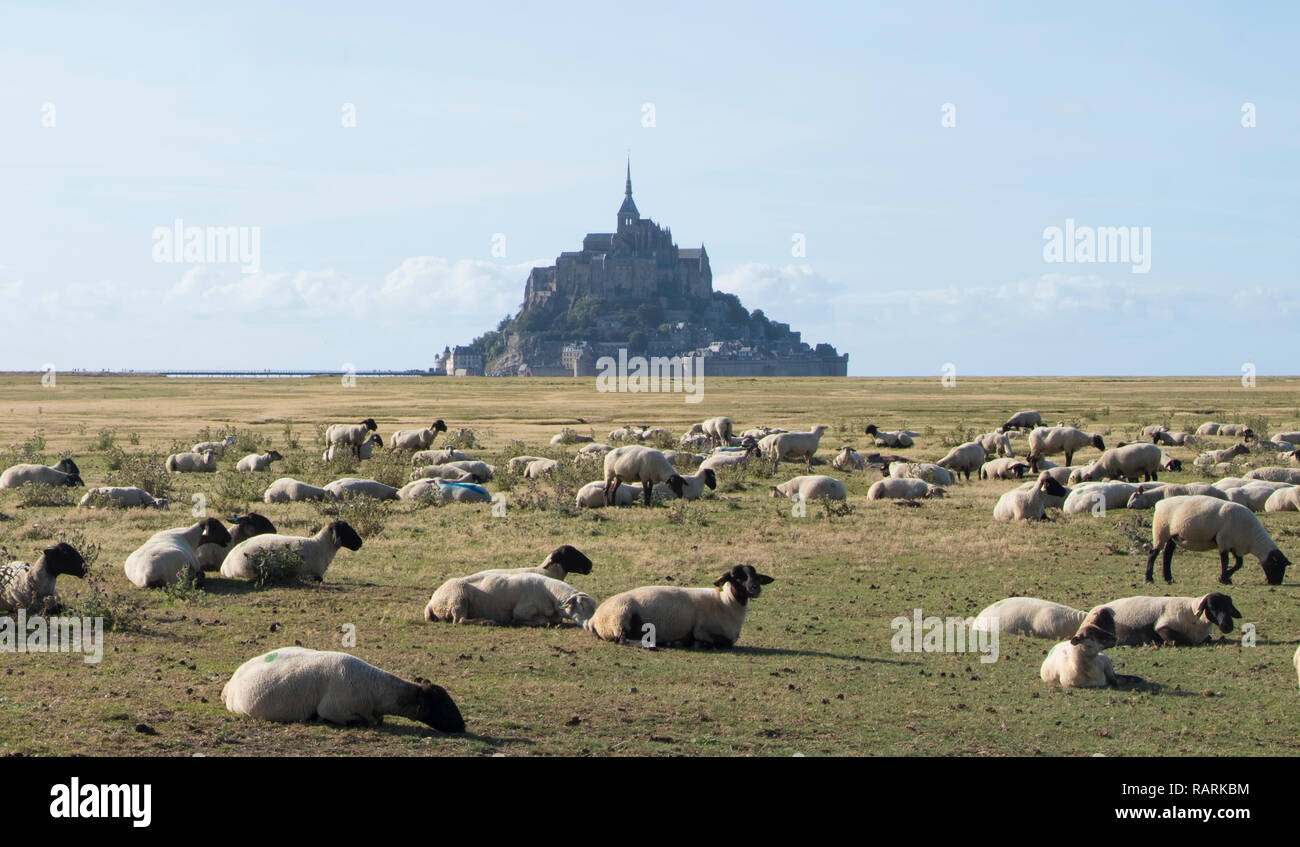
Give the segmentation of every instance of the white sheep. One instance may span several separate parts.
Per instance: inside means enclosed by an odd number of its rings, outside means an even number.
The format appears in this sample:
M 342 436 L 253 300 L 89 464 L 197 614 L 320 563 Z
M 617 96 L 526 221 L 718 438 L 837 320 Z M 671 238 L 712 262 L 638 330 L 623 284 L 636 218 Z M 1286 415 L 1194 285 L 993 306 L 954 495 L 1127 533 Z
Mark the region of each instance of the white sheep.
M 953 448 L 940 460 L 936 464 L 956 474 L 963 474 L 968 482 L 972 472 L 977 472 L 984 463 L 987 457 L 983 447 L 977 442 L 967 442 Z
M 1120 599 L 1105 604 L 1114 614 L 1116 640 L 1117 646 L 1134 646 L 1152 643 L 1170 645 L 1198 645 L 1209 641 L 1216 625 L 1225 634 L 1233 630 L 1232 619 L 1242 617 L 1229 596 L 1221 593 L 1210 593 L 1200 597 L 1161 597 L 1139 596 Z
M 967 630 L 1025 635 L 1041 638 L 1066 639 L 1076 633 L 1086 617 L 1085 612 L 1066 605 L 1030 597 L 1011 597 L 993 603 L 967 622 Z
M 374 449 L 378 447 L 382 448 L 384 444 L 382 437 L 376 433 L 372 433 L 361 445 L 333 444 L 329 445 L 322 455 L 322 459 L 327 462 L 333 461 L 337 457 L 342 456 L 345 452 L 350 453 L 359 459 L 364 460 L 372 458 Z
M 1226 492 L 1228 500 L 1244 505 L 1253 512 L 1267 511 L 1267 502 L 1279 489 L 1296 487 L 1285 483 L 1275 483 L 1263 481 L 1256 481 L 1248 484 L 1231 489 Z
M 292 536 L 273 533 L 256 535 L 233 546 L 222 561 L 220 575 L 227 578 L 254 579 L 259 575 L 259 565 L 264 556 L 286 552 L 297 553 L 301 558 L 299 574 L 320 581 L 339 549 L 344 548 L 354 551 L 361 549 L 363 539 L 346 521 L 337 520 L 329 523 L 313 536 L 308 537 Z
M 517 456 L 510 459 L 507 464 L 507 469 L 509 473 L 516 474 L 522 474 L 529 464 L 542 458 L 534 456 Z
M 461 468 L 448 465 L 430 465 L 414 470 L 411 475 L 411 480 L 416 481 L 427 479 L 440 479 L 452 481 L 473 481 L 474 477 Z
M 376 422 L 373 418 L 368 418 L 357 424 L 338 424 L 330 425 L 326 430 L 325 436 L 327 445 L 340 445 L 351 446 L 355 454 L 363 443 L 368 439 L 370 433 L 378 429 Z
M 691 475 L 681 474 L 682 484 L 680 494 L 677 494 L 674 488 L 666 483 L 657 483 L 653 489 L 653 494 L 665 500 L 678 499 L 693 501 L 701 498 L 706 487 L 711 490 L 716 489 L 717 484 L 715 471 L 706 467 Z
M 752 458 L 761 458 L 762 454 L 757 442 L 745 435 L 745 444 L 738 449 L 734 448 L 717 448 L 703 460 L 699 466 L 700 469 L 711 469 L 715 471 L 729 471 L 745 467 Z
M 1104 479 L 1125 479 L 1131 482 L 1138 482 L 1140 477 L 1144 477 L 1146 481 L 1158 480 L 1162 453 L 1158 446 L 1145 443 L 1134 443 L 1104 451 L 1099 458 L 1082 470 L 1071 474 L 1071 483 L 1097 481 Z
M 1202 452 L 1194 461 L 1194 465 L 1200 467 L 1214 465 L 1226 462 L 1232 462 L 1237 456 L 1249 454 L 1249 449 L 1243 444 L 1238 443 L 1227 449 Z
M 781 484 L 770 486 L 770 496 L 804 501 L 825 500 L 846 501 L 847 494 L 844 484 L 838 479 L 823 475 L 806 475 L 795 477 Z
M 1029 461 L 1037 468 L 1037 461 L 1046 456 L 1064 453 L 1066 466 L 1072 464 L 1075 453 L 1090 446 L 1102 452 L 1106 449 L 1101 435 L 1088 433 L 1076 428 L 1059 426 L 1055 427 L 1040 427 L 1031 431 L 1028 436 Z
M 1163 551 L 1162 574 L 1166 583 L 1172 582 L 1171 563 L 1175 545 L 1189 551 L 1219 550 L 1221 569 L 1219 580 L 1222 584 L 1231 584 L 1231 576 L 1242 567 L 1243 557 L 1247 552 L 1255 555 L 1263 568 L 1268 584 L 1279 585 L 1290 562 L 1280 550 L 1251 510 L 1241 504 L 1223 501 L 1204 495 L 1168 497 L 1156 504 L 1152 530 L 1152 548 L 1148 557 L 1145 578 L 1147 582 L 1152 582 L 1155 557 Z M 1235 566 L 1230 569 L 1228 565 L 1229 552 L 1235 557 Z
M 396 451 L 411 450 L 415 451 L 424 450 L 430 447 L 439 432 L 446 432 L 447 428 L 443 420 L 438 418 L 428 428 L 413 430 L 397 430 L 390 438 L 390 451 Z
M 188 527 L 165 530 L 156 533 L 129 555 L 124 564 L 124 571 L 129 581 L 138 588 L 156 588 L 175 583 L 183 576 L 201 584 L 203 580 L 203 569 L 197 557 L 197 551 L 202 544 L 209 543 L 224 545 L 230 541 L 230 533 L 216 518 L 206 518 Z
M 1271 466 L 1269 467 L 1252 469 L 1243 475 L 1247 480 L 1258 480 L 1289 483 L 1295 485 L 1300 485 L 1300 469 Z
M 1202 495 L 1209 496 L 1224 500 L 1232 499 L 1222 490 L 1210 484 L 1204 483 L 1189 483 L 1191 484 L 1153 485 L 1145 485 L 1139 486 L 1139 490 L 1131 495 L 1125 505 L 1127 509 L 1140 510 L 1151 508 L 1158 502 L 1166 497 L 1192 495 Z
M 122 508 L 148 507 L 162 509 L 167 508 L 169 501 L 165 498 L 156 498 L 142 489 L 135 487 L 98 487 L 87 491 L 78 504 L 78 508 L 95 508 L 101 505 Z
M 527 479 L 536 480 L 555 471 L 560 467 L 560 463 L 556 460 L 545 458 L 539 458 L 528 465 L 525 469 L 523 474 Z
M 602 508 L 609 504 L 607 500 L 607 485 L 602 479 L 585 484 L 578 492 L 575 499 L 576 507 L 581 508 Z M 635 486 L 621 483 L 615 494 L 615 506 L 622 507 L 633 506 L 642 495 L 642 488 Z
M 216 453 L 210 450 L 203 453 L 186 453 L 174 454 L 168 457 L 165 463 L 166 471 L 174 473 L 213 473 L 217 471 Z
M 1005 432 L 995 431 L 980 436 L 974 440 L 981 445 L 987 456 L 997 456 L 1007 458 L 1015 458 L 1015 453 L 1009 437 Z
M 731 419 L 727 417 L 715 417 L 704 421 L 701 426 L 702 432 L 714 443 L 718 445 L 729 445 L 733 434 L 733 425 Z
M 1072 487 L 1062 506 L 1063 513 L 1069 515 L 1081 514 L 1099 508 L 1106 511 L 1126 508 L 1129 501 L 1137 494 L 1162 485 L 1158 483 L 1153 486 L 1116 481 L 1083 484 Z
M 464 503 L 483 503 L 492 501 L 492 495 L 486 488 L 481 485 L 469 482 L 462 482 L 433 479 L 438 488 L 438 496 L 443 504 L 455 502 Z
M 390 500 L 397 499 L 398 489 L 371 479 L 343 478 L 328 483 L 324 489 L 339 500 L 355 497 L 365 496 L 377 500 Z
M 1264 503 L 1264 512 L 1300 511 L 1300 486 L 1288 486 L 1272 491 Z
M 40 557 L 34 564 L 18 561 L 0 565 L 0 612 L 15 612 L 19 610 L 32 610 L 43 613 L 58 610 L 59 605 L 56 589 L 57 576 L 68 575 L 83 579 L 88 573 L 88 568 L 81 554 L 67 542 L 60 542 L 44 549 Z
M 1285 442 L 1300 445 L 1300 431 L 1284 431 L 1276 433 L 1272 436 L 1272 440 L 1278 442 Z
M 1032 429 L 1043 425 L 1041 415 L 1038 411 L 1020 411 L 1014 415 L 999 427 L 999 431 L 1004 432 L 1011 429 Z
M 757 445 L 761 453 L 771 457 L 774 471 L 782 459 L 793 459 L 804 458 L 809 470 L 823 434 L 828 428 L 824 425 L 816 425 L 808 432 L 788 432 L 772 434 L 764 437 Z
M 234 468 L 238 472 L 261 472 L 269 470 L 271 463 L 284 458 L 278 451 L 272 449 L 263 454 L 250 454 L 240 459 Z
M 474 461 L 473 457 L 461 451 L 449 447 L 437 450 L 424 450 L 413 454 L 411 461 L 412 466 L 437 465 L 458 461 Z
M 478 572 L 464 579 L 472 582 L 482 577 L 493 575 L 504 575 L 522 573 L 533 573 L 564 581 L 569 573 L 585 575 L 591 574 L 592 564 L 590 559 L 575 547 L 565 544 L 552 550 L 540 566 L 508 569 L 491 569 Z
M 347 726 L 380 724 L 385 714 L 399 715 L 447 733 L 461 733 L 465 728 L 463 717 L 449 694 L 439 685 L 410 683 L 346 653 L 311 650 L 299 647 L 284 647 L 250 659 L 238 668 L 221 691 L 222 701 L 230 712 L 263 720 L 280 722 L 321 721 Z
M 687 465 L 693 468 L 698 468 L 703 461 L 705 460 L 706 456 L 699 454 L 675 450 L 665 450 L 663 452 L 665 457 L 676 467 L 683 465 Z
M 1120 681 L 1115 672 L 1110 658 L 1100 651 L 1116 644 L 1114 613 L 1104 606 L 1091 611 L 1074 635 L 1052 647 L 1040 670 L 1040 677 L 1044 682 L 1065 687 L 1106 687 L 1119 685 Z
M 726 649 L 732 647 L 739 637 L 750 599 L 760 596 L 762 585 L 770 584 L 774 578 L 758 573 L 751 565 L 735 565 L 716 580 L 713 588 L 642 587 L 613 596 L 599 605 L 587 626 L 598 638 L 619 643 L 646 644 L 650 646 L 706 646 Z
M 1029 464 L 1014 458 L 996 458 L 988 461 L 980 466 L 978 473 L 979 479 L 1018 479 L 1023 478 L 1024 474 L 1031 469 Z
M 416 501 L 427 498 L 441 499 L 441 491 L 438 480 L 430 478 L 423 478 L 408 483 L 398 490 L 397 496 L 399 500 Z
M 260 534 L 276 533 L 276 528 L 272 522 L 261 514 L 251 512 L 245 515 L 237 515 L 229 528 L 230 540 L 224 544 L 210 543 L 201 544 L 196 552 L 199 563 L 204 571 L 218 571 L 229 550 L 242 541 Z
M 618 485 L 624 482 L 638 482 L 642 483 L 645 505 L 650 506 L 654 484 L 665 483 L 680 497 L 684 488 L 683 478 L 660 451 L 642 446 L 630 445 L 614 449 L 604 456 L 604 473 L 607 490 L 607 503 L 612 505 Z
M 267 504 L 274 503 L 323 501 L 329 501 L 337 499 L 333 493 L 325 489 L 308 484 L 289 477 L 283 477 L 270 484 L 264 493 L 263 499 Z
M 867 494 L 867 500 L 898 499 L 909 501 L 941 497 L 945 494 L 945 490 L 919 479 L 890 477 L 878 481 L 869 488 Z
M 1051 498 L 1066 498 L 1068 493 L 1054 478 L 1044 471 L 1034 483 L 1005 492 L 994 506 L 993 519 L 1002 521 L 1017 520 L 1042 520 L 1046 518 L 1046 509 L 1055 503 Z
M 536 626 L 557 625 L 568 619 L 582 626 L 590 619 L 596 608 L 594 599 L 565 582 L 537 573 L 475 575 L 474 579 L 456 578 L 447 580 L 433 593 L 424 610 L 425 620 L 475 624 Z
M 562 431 L 551 438 L 549 443 L 552 445 L 560 445 L 568 443 L 581 443 L 594 442 L 594 436 L 588 435 L 580 435 L 571 431 Z
M 902 479 L 907 478 L 921 479 L 934 485 L 941 486 L 950 486 L 956 484 L 956 476 L 952 471 L 933 463 L 916 463 L 892 461 L 882 467 L 882 476 L 887 472 L 890 477 Z
M 0 489 L 18 488 L 25 485 L 40 485 L 73 487 L 84 485 L 76 465 L 69 459 L 64 459 L 52 467 L 36 464 L 21 464 L 8 467 L 0 476 Z
M 225 435 L 221 441 L 208 441 L 197 443 L 193 445 L 190 452 L 198 454 L 206 452 L 212 452 L 219 457 L 224 457 L 226 449 L 234 445 L 236 440 L 235 435 Z
M 865 434 L 873 436 L 875 445 L 881 447 L 886 447 L 896 449 L 904 449 L 912 447 L 914 443 L 911 433 L 903 431 L 882 431 L 874 424 L 869 424 L 865 429 Z
M 865 461 L 859 453 L 849 446 L 844 446 L 832 461 L 832 467 L 838 470 L 844 471 L 857 470 L 863 470 L 866 465 Z

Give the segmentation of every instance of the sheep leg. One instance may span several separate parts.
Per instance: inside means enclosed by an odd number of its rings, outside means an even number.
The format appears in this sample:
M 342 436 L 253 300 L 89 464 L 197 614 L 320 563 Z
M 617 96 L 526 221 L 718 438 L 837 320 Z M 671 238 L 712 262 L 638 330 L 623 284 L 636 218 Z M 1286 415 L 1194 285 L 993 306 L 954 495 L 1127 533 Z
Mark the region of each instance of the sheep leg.
M 1220 584 L 1231 585 L 1231 576 L 1243 566 L 1243 561 L 1241 556 L 1235 556 L 1236 565 L 1232 568 L 1228 568 L 1229 550 L 1220 551 L 1221 567 L 1221 573 L 1219 579 Z
M 1065 462 L 1066 466 L 1072 465 L 1073 451 L 1067 451 L 1065 455 Z
M 651 505 L 651 502 L 653 483 L 645 480 L 642 484 L 643 485 L 644 501 L 644 505 L 648 507 Z

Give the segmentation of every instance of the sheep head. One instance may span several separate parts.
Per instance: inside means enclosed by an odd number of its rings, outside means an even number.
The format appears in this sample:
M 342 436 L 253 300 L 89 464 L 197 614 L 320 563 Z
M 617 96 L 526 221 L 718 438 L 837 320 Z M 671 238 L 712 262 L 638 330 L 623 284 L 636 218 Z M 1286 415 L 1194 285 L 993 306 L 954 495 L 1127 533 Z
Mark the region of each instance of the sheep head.
M 84 579 L 88 572 L 88 566 L 80 553 L 66 542 L 60 542 L 44 549 L 42 556 L 53 574 L 58 575 L 69 575 Z
M 221 546 L 225 546 L 229 544 L 231 540 L 230 534 L 226 527 L 218 520 L 214 518 L 208 518 L 201 522 L 203 527 L 200 539 L 200 543 L 213 543 Z
M 1109 607 L 1103 606 L 1090 612 L 1074 636 L 1069 639 L 1069 643 L 1073 645 L 1084 645 L 1091 648 L 1092 653 L 1101 649 L 1115 646 L 1117 642 L 1114 613 Z
M 1265 572 L 1267 584 L 1278 585 L 1282 584 L 1284 574 L 1291 561 L 1279 550 L 1274 548 L 1261 563 Z
M 361 425 L 365 426 L 367 430 L 377 430 L 377 424 L 373 418 L 367 418 L 360 422 Z
M 775 581 L 772 577 L 758 573 L 751 565 L 735 565 L 716 580 L 714 585 L 722 589 L 729 582 L 741 603 L 745 603 L 749 599 L 758 597 L 761 593 L 761 586 Z
M 1233 630 L 1232 618 L 1241 618 L 1242 614 L 1238 611 L 1229 596 L 1221 593 L 1211 593 L 1202 597 L 1196 608 L 1196 615 L 1203 615 L 1205 619 L 1217 625 L 1224 634 Z
M 362 540 L 358 533 L 346 522 L 341 520 L 332 522 L 329 526 L 329 530 L 336 544 L 353 551 L 360 549 L 362 545 Z
M 566 573 L 590 574 L 592 569 L 592 562 L 588 557 L 576 548 L 568 544 L 558 547 L 550 553 L 544 563 L 543 567 L 553 562 L 559 564 Z
M 594 615 L 597 604 L 591 596 L 582 592 L 575 592 L 560 604 L 559 608 L 562 614 L 580 626 L 586 627 L 587 623 Z
M 448 733 L 459 733 L 465 731 L 465 722 L 457 706 L 445 689 L 433 684 L 421 684 L 416 695 L 417 706 L 416 719 L 437 730 Z

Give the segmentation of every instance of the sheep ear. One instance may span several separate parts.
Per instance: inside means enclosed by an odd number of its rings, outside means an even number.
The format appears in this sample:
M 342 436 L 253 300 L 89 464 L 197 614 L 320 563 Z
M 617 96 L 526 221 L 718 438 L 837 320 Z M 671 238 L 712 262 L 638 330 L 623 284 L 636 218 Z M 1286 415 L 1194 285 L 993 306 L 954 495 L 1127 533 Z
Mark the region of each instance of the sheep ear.
M 1209 595 L 1202 597 L 1195 609 L 1195 615 L 1200 616 L 1205 614 Z
M 1076 634 L 1069 639 L 1069 643 L 1072 645 L 1077 645 L 1081 643 L 1084 639 Z
M 727 582 L 731 581 L 731 574 L 728 572 L 717 579 L 714 583 L 715 587 L 720 587 L 727 583 Z
M 756 574 L 757 578 L 760 584 L 764 585 L 772 583 L 774 580 L 774 578 L 770 576 L 762 574 Z

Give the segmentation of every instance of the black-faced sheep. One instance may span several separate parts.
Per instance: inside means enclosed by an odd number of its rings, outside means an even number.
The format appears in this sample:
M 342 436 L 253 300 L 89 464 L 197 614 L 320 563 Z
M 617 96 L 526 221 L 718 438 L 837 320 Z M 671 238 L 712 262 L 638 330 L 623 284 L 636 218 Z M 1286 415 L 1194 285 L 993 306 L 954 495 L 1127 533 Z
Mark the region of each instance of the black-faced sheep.
M 0 612 L 14 612 L 21 609 L 48 612 L 57 610 L 59 606 L 56 590 L 57 576 L 68 575 L 83 579 L 87 573 L 87 566 L 81 554 L 67 542 L 60 542 L 44 549 L 36 563 L 14 562 L 0 565 Z
M 220 574 L 225 578 L 254 579 L 259 575 L 259 561 L 265 554 L 285 551 L 296 552 L 301 558 L 300 574 L 320 581 L 339 549 L 344 548 L 355 551 L 362 547 L 362 539 L 346 521 L 332 521 L 312 537 L 289 536 L 271 533 L 253 536 L 232 547 L 221 563 Z
M 1166 583 L 1172 583 L 1171 562 L 1175 545 L 1190 551 L 1219 550 L 1222 569 L 1218 580 L 1223 584 L 1231 584 L 1231 576 L 1242 567 L 1244 554 L 1255 554 L 1263 569 L 1269 585 L 1280 585 L 1289 562 L 1251 510 L 1242 505 L 1202 495 L 1167 497 L 1156 504 L 1152 530 L 1152 549 L 1148 557 L 1145 578 L 1147 582 L 1152 582 L 1155 557 L 1163 551 L 1162 574 Z M 1235 557 L 1235 567 L 1228 567 L 1229 552 Z
M 129 555 L 124 564 L 125 575 L 138 588 L 157 588 L 174 583 L 183 577 L 203 583 L 203 569 L 197 558 L 197 551 L 202 544 L 209 543 L 224 545 L 230 541 L 229 530 L 215 518 L 208 518 L 199 521 L 192 526 L 160 531 Z
M 1116 638 L 1118 646 L 1150 644 L 1183 645 L 1198 645 L 1209 641 L 1215 625 L 1225 634 L 1233 630 L 1232 619 L 1242 617 L 1229 596 L 1221 593 L 1210 593 L 1200 597 L 1158 597 L 1142 596 L 1125 598 L 1104 604 L 1114 612 Z

